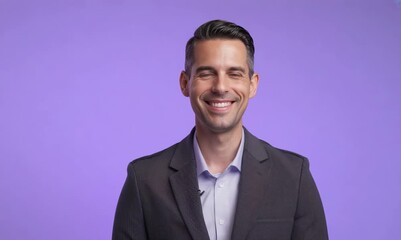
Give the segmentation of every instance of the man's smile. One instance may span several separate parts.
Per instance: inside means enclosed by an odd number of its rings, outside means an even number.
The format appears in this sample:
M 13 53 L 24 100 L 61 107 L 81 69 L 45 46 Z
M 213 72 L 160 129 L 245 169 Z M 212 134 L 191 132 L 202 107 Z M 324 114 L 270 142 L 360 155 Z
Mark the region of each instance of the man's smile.
M 224 108 L 229 106 L 235 102 L 233 101 L 205 101 L 207 104 L 213 107 L 218 108 Z
M 219 108 L 223 108 L 228 106 L 231 105 L 232 102 L 213 102 L 209 103 L 211 106 Z
M 224 113 L 228 112 L 236 101 L 234 100 L 205 100 L 205 101 L 208 111 L 216 113 Z

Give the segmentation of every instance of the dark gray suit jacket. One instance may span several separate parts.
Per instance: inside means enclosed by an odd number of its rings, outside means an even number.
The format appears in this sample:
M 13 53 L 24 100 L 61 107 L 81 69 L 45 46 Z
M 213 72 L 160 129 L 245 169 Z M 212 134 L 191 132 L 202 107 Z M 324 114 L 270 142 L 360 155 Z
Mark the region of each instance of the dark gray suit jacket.
M 275 148 L 263 141 L 258 139 L 245 130 L 245 141 L 237 205 L 232 235 L 232 240 L 268 240 L 323 240 L 328 239 L 325 217 L 319 194 L 309 170 L 309 164 L 307 159 L 297 154 Z M 158 153 L 138 159 L 130 163 L 128 167 L 128 174 L 119 199 L 114 222 L 113 233 L 113 240 L 149 239 L 186 240 L 186 239 L 203 240 L 209 239 L 202 212 L 196 172 L 196 165 L 193 148 L 193 132 L 180 142 Z

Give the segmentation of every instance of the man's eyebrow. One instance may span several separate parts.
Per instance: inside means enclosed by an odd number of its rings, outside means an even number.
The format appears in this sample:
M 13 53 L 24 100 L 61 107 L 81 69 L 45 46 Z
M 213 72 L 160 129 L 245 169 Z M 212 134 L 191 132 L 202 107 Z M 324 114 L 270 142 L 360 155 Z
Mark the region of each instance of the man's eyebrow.
M 201 66 L 197 68 L 195 72 L 197 74 L 203 71 L 207 71 L 216 72 L 216 71 L 213 67 L 209 66 Z
M 240 67 L 231 67 L 227 70 L 230 72 L 239 71 L 243 73 L 246 73 L 246 70 L 244 68 Z
M 196 69 L 195 73 L 199 73 L 203 71 L 207 71 L 216 72 L 216 69 L 210 66 L 201 66 Z M 244 73 L 246 73 L 246 70 L 242 67 L 231 67 L 227 69 L 229 70 L 227 71 L 231 72 L 238 71 Z

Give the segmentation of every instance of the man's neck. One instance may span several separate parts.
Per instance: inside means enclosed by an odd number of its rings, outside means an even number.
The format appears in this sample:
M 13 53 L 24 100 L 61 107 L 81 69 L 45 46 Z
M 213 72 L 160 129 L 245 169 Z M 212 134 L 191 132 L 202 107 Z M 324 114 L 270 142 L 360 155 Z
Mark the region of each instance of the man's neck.
M 236 155 L 239 146 L 241 141 L 242 135 L 242 125 L 237 126 L 229 131 L 221 133 L 217 133 L 209 131 L 197 126 L 197 130 L 196 135 L 197 139 L 200 149 L 208 167 L 209 171 L 214 174 L 215 173 L 222 173 L 233 160 Z

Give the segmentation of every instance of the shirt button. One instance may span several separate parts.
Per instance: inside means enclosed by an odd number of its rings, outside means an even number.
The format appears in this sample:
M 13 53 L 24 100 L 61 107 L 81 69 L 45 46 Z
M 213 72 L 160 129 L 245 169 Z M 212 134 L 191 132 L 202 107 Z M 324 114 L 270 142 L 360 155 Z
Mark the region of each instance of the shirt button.
M 222 187 L 223 189 L 224 185 L 223 183 L 219 183 L 218 185 L 221 189 Z
M 223 225 L 225 221 L 222 219 L 220 219 L 219 222 L 220 225 Z

